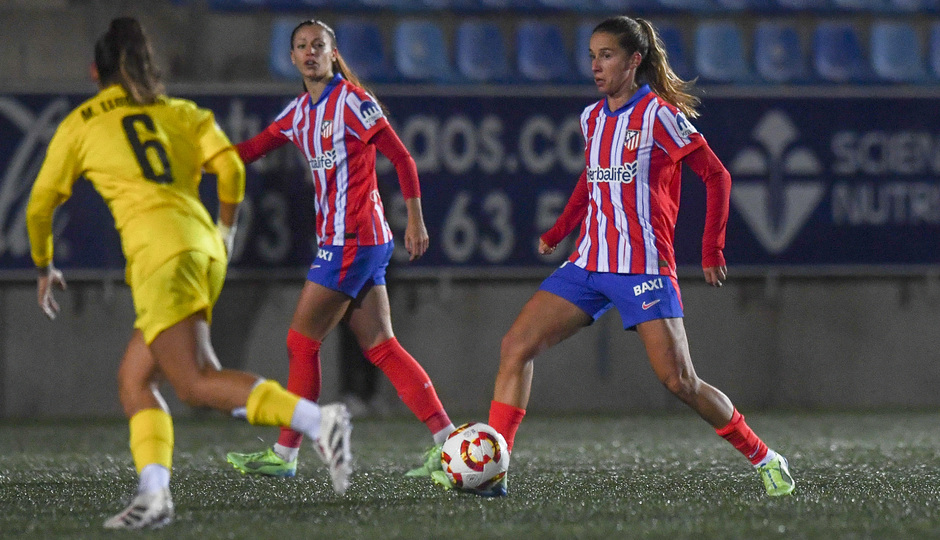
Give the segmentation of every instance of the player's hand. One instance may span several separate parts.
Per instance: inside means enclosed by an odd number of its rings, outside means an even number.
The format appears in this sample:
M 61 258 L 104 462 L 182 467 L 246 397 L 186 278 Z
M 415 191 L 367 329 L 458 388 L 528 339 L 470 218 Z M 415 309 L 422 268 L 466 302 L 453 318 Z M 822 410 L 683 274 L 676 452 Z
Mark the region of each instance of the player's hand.
M 225 248 L 227 257 L 231 259 L 233 252 L 236 232 L 237 230 L 237 224 L 232 224 L 231 226 L 227 226 L 219 220 L 217 223 L 217 229 L 223 241 Z
M 716 267 L 707 267 L 703 269 L 705 279 L 707 283 L 715 287 L 721 287 L 727 276 L 727 266 L 718 266 Z
M 547 255 L 552 254 L 555 250 L 557 246 L 550 246 L 546 243 L 540 237 L 539 241 L 539 245 L 538 250 L 540 254 Z
M 54 320 L 60 309 L 59 304 L 55 301 L 52 290 L 54 286 L 66 291 L 66 284 L 62 272 L 57 269 L 50 264 L 46 269 L 40 270 L 40 274 L 37 280 L 37 291 L 39 307 L 50 320 Z
M 410 261 L 413 261 L 421 257 L 427 250 L 429 246 L 429 238 L 426 227 L 423 220 L 410 220 L 406 228 L 405 235 L 405 247 L 410 255 Z

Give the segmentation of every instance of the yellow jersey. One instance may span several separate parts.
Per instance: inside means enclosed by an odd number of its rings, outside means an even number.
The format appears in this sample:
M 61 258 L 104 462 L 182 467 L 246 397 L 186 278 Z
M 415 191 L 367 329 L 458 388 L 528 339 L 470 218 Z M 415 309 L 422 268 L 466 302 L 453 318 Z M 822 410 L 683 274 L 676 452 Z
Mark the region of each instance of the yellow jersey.
M 103 198 L 113 215 L 128 265 L 139 264 L 152 268 L 183 251 L 199 251 L 218 259 L 225 259 L 225 248 L 210 215 L 200 199 L 198 191 L 203 165 L 219 153 L 233 146 L 217 124 L 212 112 L 186 100 L 161 96 L 155 104 L 135 105 L 121 85 L 111 85 L 70 112 L 58 127 L 48 146 L 44 161 L 33 187 L 27 210 L 27 218 L 33 261 L 40 268 L 52 262 L 52 215 L 55 208 L 70 197 L 74 182 L 80 177 L 86 178 Z M 220 198 L 230 203 L 240 202 L 244 195 L 244 174 L 237 186 L 220 187 Z

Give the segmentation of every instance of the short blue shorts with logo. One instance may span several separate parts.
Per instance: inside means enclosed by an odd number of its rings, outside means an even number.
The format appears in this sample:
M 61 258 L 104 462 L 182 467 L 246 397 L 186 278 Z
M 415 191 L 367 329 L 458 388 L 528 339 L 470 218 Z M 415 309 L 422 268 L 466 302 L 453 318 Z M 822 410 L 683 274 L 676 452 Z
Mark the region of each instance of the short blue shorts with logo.
M 678 284 L 673 276 L 665 275 L 637 274 L 623 274 L 587 271 L 570 262 L 566 262 L 541 283 L 540 290 L 552 293 L 571 302 L 588 314 L 595 321 L 612 307 L 616 307 L 620 314 L 625 330 L 635 330 L 637 324 L 657 319 L 684 317 Z
M 307 274 L 307 280 L 356 298 L 362 290 L 377 285 L 386 285 L 386 270 L 394 249 L 394 241 L 374 246 L 345 245 L 341 246 L 319 246 L 317 254 Z

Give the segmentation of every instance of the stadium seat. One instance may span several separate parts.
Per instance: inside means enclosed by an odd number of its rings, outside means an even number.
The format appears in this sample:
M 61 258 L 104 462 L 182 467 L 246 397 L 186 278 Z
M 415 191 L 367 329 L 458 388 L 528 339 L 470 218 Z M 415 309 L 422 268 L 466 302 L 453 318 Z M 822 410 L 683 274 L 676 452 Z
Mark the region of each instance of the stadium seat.
M 814 32 L 813 45 L 813 66 L 818 77 L 827 82 L 840 83 L 862 83 L 871 81 L 871 73 L 868 67 L 868 62 L 858 34 L 854 26 L 849 23 L 841 22 L 819 22 Z
M 572 11 L 584 13 L 596 10 L 599 4 L 594 0 L 537 0 L 537 6 L 544 9 Z
M 930 70 L 933 77 L 940 79 L 940 21 L 932 25 L 930 29 L 929 40 L 929 60 Z
M 674 72 L 681 78 L 685 80 L 690 80 L 697 76 L 689 58 L 683 32 L 679 26 L 668 24 L 655 24 L 656 27 L 667 54 L 668 61 Z
M 300 76 L 296 68 L 292 63 L 290 58 L 291 46 L 291 35 L 298 22 L 295 17 L 277 17 L 272 23 L 271 33 L 268 56 L 269 60 L 269 71 L 274 78 L 299 80 Z
M 580 21 L 576 29 L 575 44 L 573 54 L 574 62 L 578 75 L 586 80 L 593 80 L 593 74 L 589 52 L 590 40 L 593 30 L 597 25 L 599 21 Z
M 569 59 L 565 44 L 564 35 L 560 26 L 550 23 L 530 19 L 520 22 L 516 32 L 517 63 L 519 71 L 523 78 L 531 82 L 573 82 L 575 78 Z
M 775 0 L 778 7 L 785 10 L 790 10 L 794 11 L 823 13 L 824 12 L 832 7 L 829 0 Z
M 717 6 L 710 0 L 657 0 L 662 9 L 682 13 L 689 12 L 707 12 L 716 10 Z
M 833 7 L 841 11 L 860 12 L 874 12 L 883 11 L 888 8 L 887 0 L 831 0 Z
M 406 79 L 412 81 L 423 81 L 454 82 L 454 72 L 451 66 L 445 39 L 441 28 L 435 23 L 428 20 L 422 20 L 406 19 L 399 22 L 395 29 L 394 36 L 394 56 L 396 70 Z
M 338 48 L 344 59 L 355 73 L 367 81 L 385 82 L 395 79 L 381 29 L 378 24 L 370 20 L 354 19 L 345 19 L 338 22 L 335 27 Z
M 457 27 L 455 42 L 457 68 L 460 75 L 470 81 L 477 82 L 504 82 L 509 80 L 511 75 L 506 41 L 500 28 L 496 23 L 481 21 L 464 21 Z
M 922 13 L 926 12 L 937 13 L 940 9 L 940 0 L 889 0 L 889 9 L 895 12 L 902 13 Z
M 871 26 L 871 58 L 873 71 L 878 78 L 890 82 L 907 82 L 912 83 L 923 82 L 926 78 L 926 73 L 923 51 L 917 31 L 912 24 L 901 22 L 876 21 Z
M 713 0 L 715 4 L 719 9 L 729 11 L 767 11 L 772 10 L 777 7 L 774 0 Z
M 775 83 L 793 83 L 806 82 L 809 78 L 809 72 L 807 62 L 807 56 L 801 42 L 797 27 L 793 24 L 779 22 L 763 21 L 756 25 L 754 33 L 754 56 L 756 69 L 761 78 L 768 82 Z
M 723 83 L 746 82 L 752 82 L 752 75 L 749 68 L 741 30 L 735 22 L 725 21 L 711 22 L 707 21 L 699 24 L 695 32 L 695 69 L 705 82 Z

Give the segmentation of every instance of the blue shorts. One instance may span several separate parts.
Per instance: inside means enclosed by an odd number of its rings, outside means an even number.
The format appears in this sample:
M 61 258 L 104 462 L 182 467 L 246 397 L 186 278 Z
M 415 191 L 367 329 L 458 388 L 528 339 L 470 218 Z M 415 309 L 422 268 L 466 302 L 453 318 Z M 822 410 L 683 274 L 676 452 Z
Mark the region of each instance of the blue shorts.
M 389 242 L 381 245 L 371 246 L 346 245 L 342 246 L 319 246 L 317 255 L 307 274 L 307 280 L 356 298 L 362 290 L 377 285 L 385 285 L 386 270 L 392 255 L 394 243 Z
M 596 320 L 614 305 L 619 310 L 625 330 L 634 330 L 637 324 L 657 319 L 684 317 L 678 285 L 674 277 L 666 275 L 634 274 L 623 274 L 587 271 L 570 262 L 566 262 L 541 283 L 540 289 L 570 301 Z

